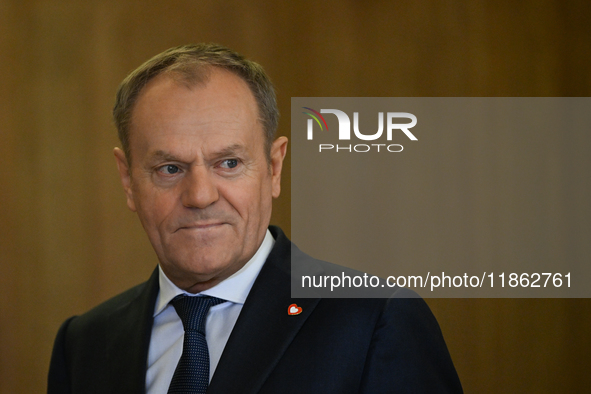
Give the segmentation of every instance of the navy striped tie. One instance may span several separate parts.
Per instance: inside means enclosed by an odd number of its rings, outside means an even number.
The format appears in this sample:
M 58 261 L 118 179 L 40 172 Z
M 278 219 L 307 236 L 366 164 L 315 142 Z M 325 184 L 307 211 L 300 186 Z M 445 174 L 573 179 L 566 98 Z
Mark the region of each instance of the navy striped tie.
M 225 302 L 225 300 L 207 296 L 197 296 L 193 297 L 184 295 L 179 295 L 171 301 L 177 312 L 183 324 L 185 330 L 182 355 L 176 368 L 168 390 L 168 394 L 183 394 L 206 393 L 209 382 L 209 354 L 205 334 L 205 324 L 207 315 L 210 307 Z

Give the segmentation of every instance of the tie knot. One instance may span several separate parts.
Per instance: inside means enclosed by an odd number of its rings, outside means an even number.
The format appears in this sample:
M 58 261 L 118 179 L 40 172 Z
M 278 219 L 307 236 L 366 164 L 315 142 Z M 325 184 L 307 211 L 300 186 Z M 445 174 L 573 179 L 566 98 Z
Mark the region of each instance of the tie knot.
M 203 335 L 205 335 L 205 323 L 208 312 L 212 306 L 225 302 L 226 301 L 215 297 L 205 296 L 197 296 L 177 295 L 171 302 L 173 305 L 182 322 L 185 331 L 197 331 Z

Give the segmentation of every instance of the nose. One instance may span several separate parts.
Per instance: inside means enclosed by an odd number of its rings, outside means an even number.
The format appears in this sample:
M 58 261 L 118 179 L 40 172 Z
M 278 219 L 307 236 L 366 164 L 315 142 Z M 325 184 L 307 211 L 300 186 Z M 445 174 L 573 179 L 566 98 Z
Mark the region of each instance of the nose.
M 190 208 L 198 208 L 202 209 L 207 207 L 217 201 L 219 197 L 219 193 L 216 184 L 212 178 L 213 174 L 210 173 L 205 166 L 193 166 L 184 178 L 182 187 L 183 187 L 181 198 L 184 206 Z

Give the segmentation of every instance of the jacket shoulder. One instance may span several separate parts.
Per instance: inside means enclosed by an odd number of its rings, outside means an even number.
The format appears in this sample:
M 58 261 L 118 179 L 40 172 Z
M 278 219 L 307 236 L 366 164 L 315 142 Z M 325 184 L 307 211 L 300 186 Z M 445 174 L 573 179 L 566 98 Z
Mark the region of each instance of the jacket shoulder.
M 108 318 L 119 311 L 123 309 L 146 292 L 151 281 L 146 281 L 127 290 L 103 302 L 81 315 L 71 318 L 69 330 L 75 329 L 79 327 L 89 326 L 93 326 L 100 322 Z
M 158 292 L 158 277 L 156 269 L 150 279 L 102 303 L 82 315 L 71 317 L 62 324 L 55 339 L 48 379 L 48 393 L 77 393 L 112 392 L 115 387 L 125 388 L 125 392 L 135 393 L 143 390 L 147 353 L 155 303 Z

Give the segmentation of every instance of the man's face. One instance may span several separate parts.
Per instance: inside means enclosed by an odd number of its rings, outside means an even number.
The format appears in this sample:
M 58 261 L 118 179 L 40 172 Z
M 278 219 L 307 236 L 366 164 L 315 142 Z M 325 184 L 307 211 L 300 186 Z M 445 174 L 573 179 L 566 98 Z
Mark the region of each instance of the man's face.
M 123 152 L 116 147 L 115 153 L 129 208 L 136 212 L 158 256 L 162 269 L 177 286 L 191 292 L 199 292 L 211 287 L 239 270 L 254 254 L 262 242 L 270 219 L 272 198 L 279 196 L 281 169 L 287 143 L 285 137 L 278 138 L 273 145 L 269 164 L 264 148 L 264 136 L 255 99 L 246 83 L 235 75 L 225 70 L 213 68 L 206 83 L 189 88 L 167 75 L 160 75 L 148 83 L 141 92 L 133 110 L 130 129 L 131 168 L 129 168 Z

